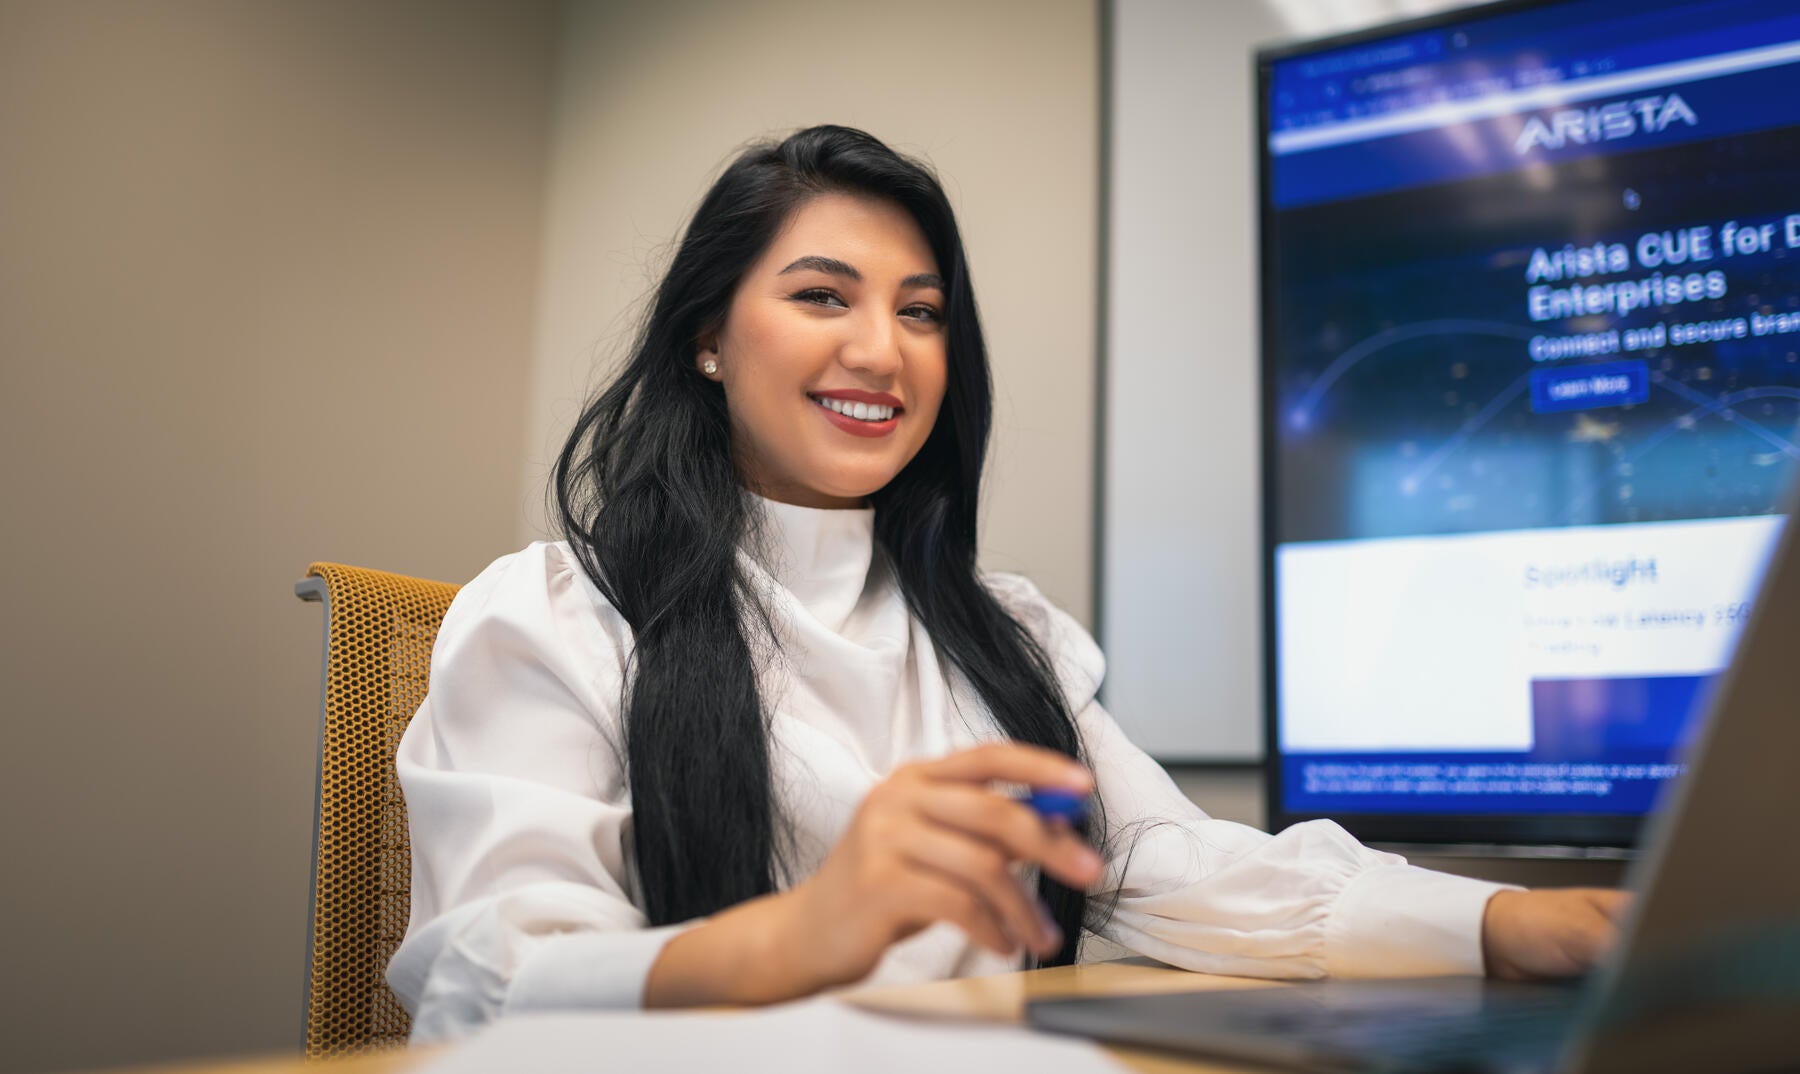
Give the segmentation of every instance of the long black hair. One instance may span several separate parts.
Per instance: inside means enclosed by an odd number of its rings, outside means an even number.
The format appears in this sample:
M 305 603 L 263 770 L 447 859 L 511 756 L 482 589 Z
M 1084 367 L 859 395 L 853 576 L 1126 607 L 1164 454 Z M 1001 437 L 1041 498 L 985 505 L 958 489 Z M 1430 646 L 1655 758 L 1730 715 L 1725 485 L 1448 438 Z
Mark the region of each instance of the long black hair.
M 681 922 L 775 890 L 786 869 L 786 842 L 771 786 L 768 719 L 757 689 L 757 656 L 774 630 L 736 555 L 754 533 L 756 510 L 736 468 L 723 389 L 695 370 L 698 340 L 722 325 L 739 281 L 799 205 L 822 192 L 843 192 L 888 199 L 908 211 L 928 241 L 946 285 L 947 394 L 921 451 L 872 499 L 876 543 L 888 560 L 911 612 L 925 626 L 941 658 L 964 678 L 1008 737 L 1082 758 L 1076 724 L 1047 653 L 981 582 L 977 572 L 977 505 L 991 421 L 991 377 L 962 241 L 948 200 L 932 171 L 857 129 L 823 125 L 744 150 L 703 197 L 658 288 L 623 370 L 584 409 L 555 463 L 553 487 L 560 528 L 588 576 L 630 625 L 634 639 L 623 710 L 624 746 L 633 811 L 632 848 L 650 924 Z M 1038 889 L 1064 933 L 1064 948 L 1044 965 L 1072 963 L 1078 948 L 1087 897 L 1044 876 Z

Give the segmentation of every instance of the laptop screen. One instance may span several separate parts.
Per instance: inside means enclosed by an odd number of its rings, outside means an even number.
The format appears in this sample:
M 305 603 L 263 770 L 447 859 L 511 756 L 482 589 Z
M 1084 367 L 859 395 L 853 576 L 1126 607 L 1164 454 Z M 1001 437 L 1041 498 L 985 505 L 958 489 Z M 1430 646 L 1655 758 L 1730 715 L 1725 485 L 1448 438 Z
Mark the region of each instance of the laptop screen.
M 1727 662 L 1783 518 L 1778 512 L 1800 440 L 1800 8 L 1771 0 L 1588 0 L 1489 9 L 1261 56 L 1266 520 L 1273 823 L 1331 814 L 1367 838 L 1583 843 L 1624 841 L 1680 766 L 1696 700 Z

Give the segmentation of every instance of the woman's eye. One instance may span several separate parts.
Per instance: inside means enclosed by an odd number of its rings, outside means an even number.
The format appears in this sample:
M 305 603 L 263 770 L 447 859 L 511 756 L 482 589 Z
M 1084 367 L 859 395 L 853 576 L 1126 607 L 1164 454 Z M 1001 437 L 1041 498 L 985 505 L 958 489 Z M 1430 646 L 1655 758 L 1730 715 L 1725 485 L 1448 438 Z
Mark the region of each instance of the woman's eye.
M 915 305 L 902 311 L 904 315 L 933 323 L 942 323 L 942 316 L 938 310 L 933 307 L 925 305 Z
M 826 289 L 809 289 L 797 293 L 791 297 L 797 300 L 822 305 L 844 305 L 842 299 L 835 293 Z

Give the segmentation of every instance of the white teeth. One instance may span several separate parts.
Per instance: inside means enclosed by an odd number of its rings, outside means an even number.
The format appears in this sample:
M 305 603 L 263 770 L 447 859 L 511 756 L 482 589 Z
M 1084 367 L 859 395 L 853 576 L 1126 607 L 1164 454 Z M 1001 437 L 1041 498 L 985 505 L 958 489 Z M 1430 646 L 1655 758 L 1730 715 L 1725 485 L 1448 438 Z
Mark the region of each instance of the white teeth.
M 879 422 L 888 420 L 894 416 L 896 408 L 858 402 L 854 403 L 830 398 L 814 397 L 818 404 L 837 413 L 862 421 Z

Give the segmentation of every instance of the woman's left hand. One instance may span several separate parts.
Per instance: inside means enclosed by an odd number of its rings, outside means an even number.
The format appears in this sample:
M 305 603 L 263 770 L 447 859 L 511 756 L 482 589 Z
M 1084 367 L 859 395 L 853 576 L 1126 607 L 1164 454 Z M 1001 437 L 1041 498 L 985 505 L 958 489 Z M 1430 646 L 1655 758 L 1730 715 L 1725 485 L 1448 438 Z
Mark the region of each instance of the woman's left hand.
M 1616 942 L 1619 924 L 1629 904 L 1629 894 L 1615 889 L 1573 888 L 1499 892 L 1488 901 L 1482 924 L 1482 944 L 1487 976 L 1515 980 L 1576 976 L 1589 970 Z

